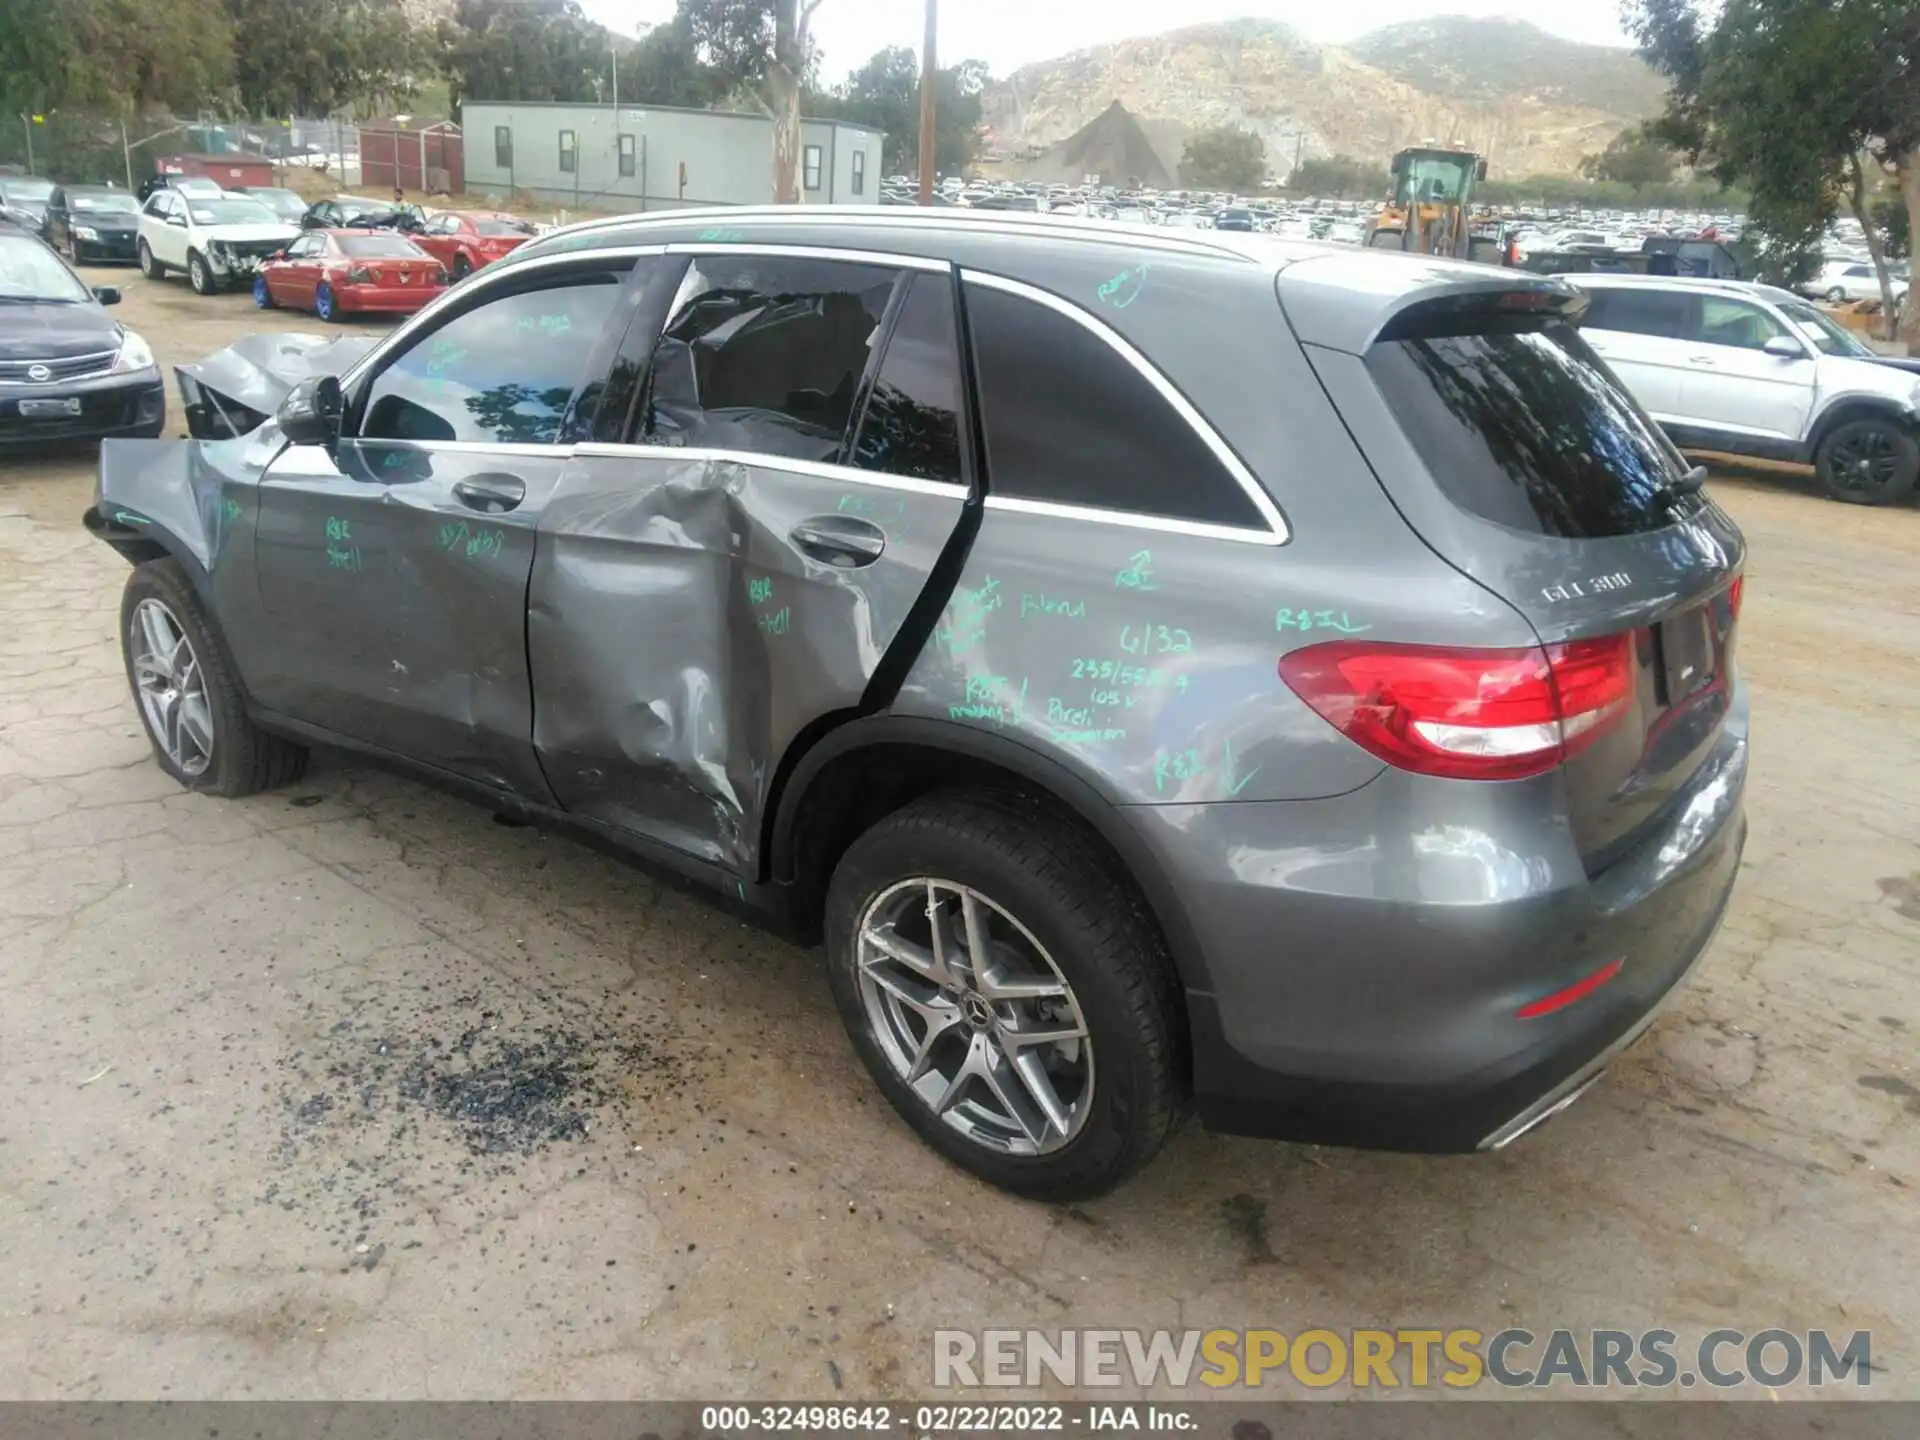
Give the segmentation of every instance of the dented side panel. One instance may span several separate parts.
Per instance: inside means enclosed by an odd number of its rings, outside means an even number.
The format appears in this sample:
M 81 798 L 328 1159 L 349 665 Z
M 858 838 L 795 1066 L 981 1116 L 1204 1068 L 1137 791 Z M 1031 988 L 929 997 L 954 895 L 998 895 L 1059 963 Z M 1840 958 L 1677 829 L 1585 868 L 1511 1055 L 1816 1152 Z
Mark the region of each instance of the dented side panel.
M 286 443 L 271 420 L 245 437 L 218 441 L 109 439 L 102 443 L 96 497 L 85 518 L 89 530 L 110 543 L 127 546 L 128 558 L 138 558 L 142 542 L 155 543 L 182 562 L 219 618 L 245 682 L 252 679 L 253 662 L 266 640 L 258 615 L 252 569 L 252 537 L 261 477 Z
M 230 346 L 199 361 L 175 367 L 189 433 L 198 438 L 220 438 L 245 433 L 275 412 L 295 383 L 313 376 L 343 374 L 377 343 L 372 336 L 329 337 L 297 332 L 265 332 L 242 337 Z
M 291 446 L 275 465 L 263 490 L 257 545 L 260 608 L 277 641 L 257 666 L 256 693 L 265 706 L 538 803 L 552 803 L 531 748 L 533 700 L 525 649 L 525 600 L 538 519 L 568 460 L 565 448 L 526 446 L 442 447 L 408 442 L 349 439 L 330 456 L 322 446 Z M 477 486 L 524 493 L 510 511 L 476 510 L 467 499 Z
M 935 563 L 959 523 L 966 493 L 959 487 L 896 480 L 828 465 L 789 470 L 784 463 L 640 447 L 582 446 L 546 509 L 530 585 L 528 645 L 536 694 L 535 746 L 557 797 L 573 813 L 651 838 L 743 874 L 751 870 L 771 779 L 796 736 L 821 718 L 857 709 L 882 658 L 897 641 Z M 820 535 L 880 539 L 879 557 L 865 564 L 828 564 Z

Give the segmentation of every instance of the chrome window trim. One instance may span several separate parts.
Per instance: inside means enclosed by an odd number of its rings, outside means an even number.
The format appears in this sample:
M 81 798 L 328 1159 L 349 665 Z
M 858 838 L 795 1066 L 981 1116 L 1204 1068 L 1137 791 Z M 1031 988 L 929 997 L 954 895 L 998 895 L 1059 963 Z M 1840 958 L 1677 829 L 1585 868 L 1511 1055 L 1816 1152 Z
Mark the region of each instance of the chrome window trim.
M 1040 304 L 1073 322 L 1105 343 L 1156 390 L 1203 442 L 1235 480 L 1269 528 L 1265 531 L 1148 515 L 1144 512 L 1101 511 L 1093 507 L 1058 505 L 1055 509 L 1105 515 L 1137 514 L 1164 527 L 1197 526 L 1205 533 L 1243 538 L 1261 538 L 1265 543 L 1284 544 L 1290 537 L 1290 530 L 1277 506 L 1237 454 L 1169 379 L 1126 339 L 1083 308 L 1032 285 L 981 271 L 962 269 L 963 282 L 976 284 Z
M 664 247 L 666 253 L 677 255 L 757 255 L 778 258 L 810 259 L 888 268 L 905 268 L 927 273 L 951 274 L 953 263 L 943 259 L 878 251 L 852 250 L 822 246 L 747 241 L 672 242 Z M 590 251 L 578 251 L 574 254 L 597 253 Z
M 631 458 L 741 464 L 762 469 L 788 471 L 810 477 L 964 501 L 969 491 L 964 484 L 897 475 L 835 464 L 741 450 L 694 447 L 653 446 L 605 442 L 580 442 L 573 448 L 576 458 Z
M 987 509 L 1073 521 L 1107 524 L 1200 538 L 1273 546 L 1283 545 L 1288 537 L 1273 532 L 1189 521 L 1131 511 L 1111 510 L 1015 497 L 989 494 L 984 501 Z
M 576 448 L 575 443 L 547 445 L 525 442 L 457 441 L 422 441 L 398 438 L 357 436 L 345 438 L 358 445 L 383 445 L 419 452 L 443 452 L 459 454 L 488 454 L 537 458 L 557 456 L 570 459 Z
M 599 249 L 564 251 L 477 271 L 472 279 L 452 286 L 406 321 L 346 370 L 340 378 L 343 392 L 351 389 L 368 369 L 383 362 L 388 355 L 402 346 L 438 313 L 457 302 L 465 309 L 468 298 L 514 282 L 529 273 L 604 260 L 631 259 L 667 253 L 665 244 L 610 247 Z
M 483 454 L 535 458 L 571 459 L 576 449 L 574 445 L 540 445 L 519 443 L 469 442 L 427 442 L 397 439 L 362 439 L 351 437 L 354 444 L 393 446 L 417 452 L 446 452 L 458 454 Z M 286 444 L 274 458 L 263 475 L 263 482 L 269 483 L 278 478 L 328 478 L 354 480 L 342 473 L 326 446 Z M 372 487 L 386 483 L 376 477 L 359 483 Z

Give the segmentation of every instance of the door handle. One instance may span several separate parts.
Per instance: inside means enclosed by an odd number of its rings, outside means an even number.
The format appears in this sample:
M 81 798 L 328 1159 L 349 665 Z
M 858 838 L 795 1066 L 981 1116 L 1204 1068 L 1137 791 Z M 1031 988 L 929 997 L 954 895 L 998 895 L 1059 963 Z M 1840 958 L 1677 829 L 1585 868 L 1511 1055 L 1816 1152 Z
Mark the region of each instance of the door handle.
M 454 482 L 452 489 L 454 497 L 466 507 L 484 513 L 506 513 L 518 507 L 525 495 L 525 484 L 519 477 L 502 473 L 487 473 Z
M 809 518 L 796 524 L 790 532 L 790 541 L 808 557 L 837 568 L 855 568 L 871 564 L 880 558 L 886 546 L 885 532 L 876 525 L 859 517 L 832 514 Z
M 1708 355 L 1693 355 L 1688 357 L 1688 363 L 1708 367 L 1713 369 L 1716 365 L 1715 357 Z

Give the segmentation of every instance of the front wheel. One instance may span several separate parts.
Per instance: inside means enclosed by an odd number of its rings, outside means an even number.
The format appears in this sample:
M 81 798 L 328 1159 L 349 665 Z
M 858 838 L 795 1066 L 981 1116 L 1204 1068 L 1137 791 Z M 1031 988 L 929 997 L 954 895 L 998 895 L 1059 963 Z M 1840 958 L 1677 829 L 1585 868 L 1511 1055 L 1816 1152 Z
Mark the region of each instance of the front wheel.
M 188 256 L 187 271 L 190 285 L 195 293 L 204 296 L 212 296 L 220 288 L 208 261 L 196 251 L 191 251 Z
M 1827 292 L 1826 299 L 1830 304 L 1837 305 L 1844 304 L 1848 298 L 1845 289 L 1836 287 Z
M 315 293 L 315 312 L 320 319 L 328 323 L 338 323 L 341 318 L 336 294 L 328 283 L 323 281 L 318 286 Z
M 1066 1203 L 1106 1193 L 1147 1163 L 1171 1135 L 1184 1103 L 1183 1045 L 1173 973 L 1161 942 L 1124 876 L 1096 857 L 1090 838 L 1036 801 L 998 792 L 940 792 L 885 817 L 855 841 L 833 872 L 826 908 L 829 973 L 836 1002 L 858 1053 L 889 1102 L 926 1142 L 966 1171 L 1028 1198 Z
M 139 565 L 126 582 L 121 609 L 121 633 L 126 672 L 138 711 L 160 768 L 188 789 L 234 798 L 298 779 L 308 763 L 306 748 L 260 730 L 250 721 L 233 665 L 188 576 L 170 557 Z
M 1822 441 L 1816 456 L 1816 468 L 1823 487 L 1831 498 L 1848 503 L 1885 506 L 1911 496 L 1920 477 L 1920 444 L 1913 433 L 1890 419 L 1870 418 L 1842 423 Z

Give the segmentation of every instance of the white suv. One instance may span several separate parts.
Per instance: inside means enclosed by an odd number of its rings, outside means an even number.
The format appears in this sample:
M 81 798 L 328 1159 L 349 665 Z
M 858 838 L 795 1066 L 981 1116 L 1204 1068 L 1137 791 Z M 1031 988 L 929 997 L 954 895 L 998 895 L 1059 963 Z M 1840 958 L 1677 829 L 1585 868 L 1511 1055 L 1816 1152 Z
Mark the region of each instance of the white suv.
M 1739 282 L 1622 275 L 1567 276 L 1592 299 L 1580 331 L 1642 405 L 1680 448 L 1814 464 L 1829 496 L 1852 503 L 1885 504 L 1910 496 L 1920 475 L 1920 362 L 1881 358 L 1820 310 L 1785 290 Z
M 186 193 L 172 188 L 160 188 L 149 197 L 138 221 L 137 258 L 142 272 L 151 279 L 160 279 L 170 270 L 183 270 L 196 293 L 206 295 L 240 282 L 250 282 L 258 265 L 299 237 L 300 229 L 277 218 L 263 203 L 247 195 Z
M 1818 273 L 1802 287 L 1809 294 L 1821 297 L 1832 303 L 1883 299 L 1878 275 L 1871 262 L 1840 258 L 1829 258 Z M 1894 263 L 1890 273 L 1895 311 L 1903 309 L 1910 282 L 1910 269 L 1903 265 Z

